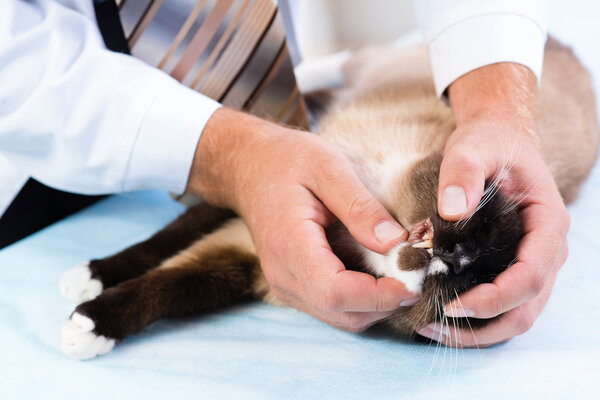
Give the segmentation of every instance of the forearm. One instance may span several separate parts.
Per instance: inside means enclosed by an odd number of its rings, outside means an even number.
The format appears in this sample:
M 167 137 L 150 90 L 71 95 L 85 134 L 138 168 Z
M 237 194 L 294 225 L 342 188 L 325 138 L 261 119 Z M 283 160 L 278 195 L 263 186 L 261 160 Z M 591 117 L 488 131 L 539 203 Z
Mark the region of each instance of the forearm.
M 245 113 L 223 107 L 215 112 L 207 122 L 197 146 L 187 184 L 187 190 L 213 203 L 240 211 L 241 205 L 238 200 L 244 193 L 252 192 L 244 189 L 250 183 L 250 176 L 261 173 L 257 169 L 261 159 L 269 156 L 268 151 L 269 147 L 264 145 L 268 140 L 290 133 L 288 129 Z
M 494 64 L 476 70 L 460 78 L 449 87 L 449 97 L 456 119 L 457 126 L 447 142 L 441 167 L 438 194 L 440 215 L 449 220 L 461 220 L 475 211 L 482 198 L 485 180 L 497 178 L 502 193 L 520 207 L 519 215 L 523 224 L 524 236 L 520 243 L 515 264 L 496 278 L 493 283 L 481 285 L 460 295 L 460 299 L 445 306 L 446 314 L 451 317 L 473 316 L 477 318 L 491 318 L 504 313 L 499 322 L 468 335 L 453 337 L 452 333 L 440 341 L 451 346 L 484 346 L 504 341 L 529 329 L 539 314 L 548 297 L 557 271 L 564 262 L 567 252 L 566 234 L 569 226 L 569 217 L 549 170 L 539 150 L 539 141 L 535 131 L 536 81 L 530 70 L 518 64 Z M 435 340 L 440 337 L 435 331 L 431 336 Z
M 535 75 L 527 67 L 513 63 L 498 63 L 479 68 L 464 75 L 452 83 L 448 90 L 449 101 L 454 113 L 456 124 L 459 126 L 478 119 L 500 119 L 510 123 L 528 123 L 527 129 L 532 129 L 535 107 L 535 100 L 537 88 Z

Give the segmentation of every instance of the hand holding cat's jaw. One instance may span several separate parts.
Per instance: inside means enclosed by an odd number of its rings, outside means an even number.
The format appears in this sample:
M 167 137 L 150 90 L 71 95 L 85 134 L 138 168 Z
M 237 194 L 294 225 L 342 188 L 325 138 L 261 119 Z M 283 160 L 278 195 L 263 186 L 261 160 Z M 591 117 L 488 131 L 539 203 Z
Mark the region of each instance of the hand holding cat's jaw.
M 525 236 L 521 241 L 517 254 L 517 263 L 499 275 L 492 283 L 480 285 L 463 294 L 445 307 L 446 315 L 453 317 L 472 316 L 476 318 L 490 318 L 503 314 L 500 318 L 489 325 L 472 333 L 465 331 L 460 332 L 460 339 L 451 331 L 440 341 L 450 346 L 467 347 L 476 346 L 481 347 L 505 341 L 529 330 L 540 313 L 550 293 L 556 274 L 566 259 L 567 250 L 566 235 L 569 223 L 565 208 L 550 176 L 545 174 L 543 170 L 536 173 L 533 167 L 531 173 L 536 179 L 522 181 L 519 186 L 530 191 L 526 194 L 521 193 L 515 194 L 520 199 L 523 209 L 520 214 L 523 224 Z M 521 169 L 516 163 L 512 168 L 515 173 Z
M 535 81 L 519 75 L 523 72 L 513 70 L 506 77 L 496 66 L 494 82 L 505 85 L 509 90 L 486 94 L 488 101 L 476 102 L 484 97 L 476 95 L 477 79 L 490 78 L 473 76 L 465 81 L 466 87 L 451 88 L 450 99 L 457 118 L 457 128 L 447 143 L 440 173 L 440 204 L 445 189 L 454 186 L 463 188 L 467 201 L 466 215 L 470 215 L 480 201 L 486 178 L 499 177 L 502 192 L 520 205 L 524 234 L 517 253 L 517 263 L 499 275 L 493 283 L 480 285 L 463 294 L 456 300 L 446 305 L 446 315 L 451 316 L 461 316 L 466 313 L 471 314 L 476 318 L 490 318 L 506 313 L 502 317 L 474 333 L 462 331 L 460 341 L 449 332 L 444 343 L 453 346 L 484 346 L 505 341 L 528 330 L 539 314 L 551 290 L 556 274 L 566 259 L 566 235 L 569 224 L 568 214 L 552 177 L 539 152 L 535 142 L 532 138 L 533 115 L 532 108 L 535 90 Z M 524 91 L 519 98 L 506 98 L 512 87 Z M 488 108 L 473 113 L 473 108 L 481 107 L 481 103 Z M 452 215 L 452 221 L 461 218 Z M 461 111 L 457 111 L 457 107 L 466 107 Z M 453 101 L 452 94 L 458 94 Z M 499 106 L 494 108 L 494 100 Z
M 341 329 L 359 331 L 387 316 L 404 301 L 414 297 L 402 284 L 391 279 L 376 279 L 367 274 L 347 270 L 332 252 L 324 234 L 324 227 L 337 219 L 341 220 L 355 238 L 366 247 L 379 253 L 386 253 L 398 242 L 406 239 L 408 234 L 362 184 L 348 160 L 338 150 L 316 135 L 294 131 L 224 107 L 215 113 L 207 125 L 198 146 L 188 188 L 214 202 L 233 208 L 243 216 L 252 233 L 265 276 L 279 299 Z

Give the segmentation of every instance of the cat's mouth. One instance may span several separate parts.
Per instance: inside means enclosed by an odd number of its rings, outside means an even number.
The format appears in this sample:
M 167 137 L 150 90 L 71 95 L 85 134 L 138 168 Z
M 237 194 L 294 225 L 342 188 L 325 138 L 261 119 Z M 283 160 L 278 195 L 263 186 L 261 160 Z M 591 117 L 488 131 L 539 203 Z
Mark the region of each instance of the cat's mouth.
M 429 255 L 433 257 L 433 238 L 434 232 L 433 225 L 430 218 L 428 218 L 414 225 L 409 232 L 408 242 L 411 244 L 413 248 L 417 248 L 426 250 Z

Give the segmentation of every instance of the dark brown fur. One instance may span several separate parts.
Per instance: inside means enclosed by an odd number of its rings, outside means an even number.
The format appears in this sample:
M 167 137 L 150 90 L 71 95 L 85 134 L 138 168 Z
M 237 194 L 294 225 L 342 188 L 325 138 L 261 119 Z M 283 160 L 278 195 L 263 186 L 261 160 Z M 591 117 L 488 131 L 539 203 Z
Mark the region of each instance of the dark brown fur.
M 120 340 L 143 329 L 150 324 L 162 318 L 190 315 L 202 312 L 209 312 L 251 297 L 260 270 L 256 256 L 232 247 L 214 249 L 187 263 L 182 263 L 176 267 L 154 269 L 140 276 L 126 280 L 113 287 L 106 290 L 95 299 L 79 305 L 75 311 L 92 319 L 96 326 L 94 332 L 99 335 Z M 201 210 L 214 218 L 221 213 L 220 209 L 202 205 L 196 211 Z M 178 220 L 181 224 L 194 223 L 194 213 L 188 213 Z M 138 249 L 150 250 L 150 241 L 138 245 Z M 129 270 L 129 274 L 137 273 L 139 269 Z
M 90 269 L 93 277 L 101 281 L 104 288 L 109 288 L 121 282 L 138 277 L 150 269 L 159 266 L 161 262 L 179 251 L 183 250 L 203 235 L 216 230 L 225 222 L 236 216 L 232 211 L 203 204 L 200 204 L 189 209 L 180 217 L 145 241 L 130 247 L 112 256 L 102 259 L 90 261 Z

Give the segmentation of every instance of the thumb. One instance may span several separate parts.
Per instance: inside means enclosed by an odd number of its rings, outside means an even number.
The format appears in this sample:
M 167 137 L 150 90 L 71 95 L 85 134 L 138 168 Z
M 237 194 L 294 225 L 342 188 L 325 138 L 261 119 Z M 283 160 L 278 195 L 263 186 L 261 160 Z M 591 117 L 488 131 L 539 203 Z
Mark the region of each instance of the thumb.
M 321 201 L 346 227 L 352 236 L 361 244 L 371 250 L 380 253 L 386 253 L 401 240 L 407 240 L 408 232 L 401 226 L 369 191 L 351 168 L 336 168 L 330 165 L 309 188 Z
M 486 174 L 484 164 L 479 157 L 474 157 L 475 151 L 470 152 L 465 149 L 459 150 L 460 145 L 456 145 L 446 151 L 441 164 L 438 188 L 438 212 L 443 219 L 450 221 L 458 221 L 470 215 L 475 210 L 481 199 L 484 190 Z

